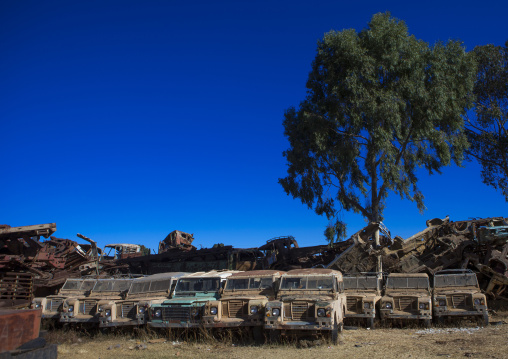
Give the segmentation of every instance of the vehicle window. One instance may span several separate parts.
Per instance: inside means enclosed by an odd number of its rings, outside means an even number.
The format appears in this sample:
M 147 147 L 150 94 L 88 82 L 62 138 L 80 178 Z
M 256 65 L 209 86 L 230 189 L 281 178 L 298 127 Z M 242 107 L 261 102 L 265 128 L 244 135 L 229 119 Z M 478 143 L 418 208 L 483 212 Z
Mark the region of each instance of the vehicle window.
M 176 289 L 177 292 L 194 291 L 192 292 L 201 291 L 217 291 L 220 285 L 220 278 L 186 278 L 184 279 L 180 279 L 177 284 Z

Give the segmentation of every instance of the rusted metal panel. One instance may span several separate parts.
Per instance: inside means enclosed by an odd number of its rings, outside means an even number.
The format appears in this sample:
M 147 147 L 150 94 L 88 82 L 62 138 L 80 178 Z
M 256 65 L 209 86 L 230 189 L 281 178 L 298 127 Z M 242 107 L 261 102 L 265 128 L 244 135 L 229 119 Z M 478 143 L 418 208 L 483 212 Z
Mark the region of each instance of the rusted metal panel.
M 35 309 L 31 310 L 0 310 L 0 352 L 13 350 L 17 348 L 21 345 L 30 341 L 38 337 L 39 335 L 41 316 L 42 311 L 39 309 Z

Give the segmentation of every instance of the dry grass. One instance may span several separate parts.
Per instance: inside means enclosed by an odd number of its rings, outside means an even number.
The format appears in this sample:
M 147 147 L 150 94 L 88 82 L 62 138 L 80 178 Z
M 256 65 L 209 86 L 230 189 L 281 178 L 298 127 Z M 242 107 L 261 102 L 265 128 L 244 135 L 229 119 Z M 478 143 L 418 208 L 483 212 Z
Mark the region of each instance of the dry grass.
M 344 331 L 343 345 L 333 346 L 326 340 L 320 345 L 303 348 L 296 342 L 285 342 L 281 344 L 255 345 L 250 337 L 228 332 L 216 333 L 180 331 L 162 332 L 142 331 L 135 334 L 126 332 L 105 334 L 98 332 L 85 334 L 73 331 L 54 331 L 47 336 L 50 341 L 60 343 L 58 350 L 59 358 L 85 359 L 128 358 L 166 358 L 171 357 L 194 358 L 251 358 L 260 359 L 265 358 L 292 359 L 317 358 L 434 358 L 438 357 L 451 358 L 505 358 L 508 352 L 508 324 L 492 325 L 486 328 L 477 328 L 471 323 L 467 323 L 469 331 L 461 332 L 454 331 L 455 326 L 434 327 L 431 333 L 421 328 L 383 328 L 376 330 L 357 329 Z M 500 312 L 491 316 L 491 321 L 508 321 L 508 312 Z M 146 349 L 137 349 L 138 345 Z

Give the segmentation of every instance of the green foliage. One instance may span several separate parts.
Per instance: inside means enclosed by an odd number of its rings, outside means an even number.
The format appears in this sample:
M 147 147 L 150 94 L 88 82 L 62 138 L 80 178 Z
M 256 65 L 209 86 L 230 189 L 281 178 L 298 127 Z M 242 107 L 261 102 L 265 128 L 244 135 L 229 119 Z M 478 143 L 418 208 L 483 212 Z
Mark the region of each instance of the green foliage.
M 484 183 L 500 191 L 508 202 L 508 40 L 504 47 L 489 45 L 476 47 L 473 51 L 478 65 L 478 69 L 474 91 L 476 98 L 474 116 L 466 118 L 466 126 L 468 138 L 471 146 L 467 152 L 469 159 L 476 159 L 482 166 L 481 176 Z
M 409 34 L 404 22 L 391 17 L 389 13 L 374 15 L 367 28 L 358 33 L 354 30 L 330 31 L 318 43 L 317 52 L 307 84 L 307 96 L 298 109 L 290 108 L 285 112 L 284 128 L 291 147 L 283 153 L 288 163 L 287 176 L 278 180 L 285 191 L 330 220 L 336 218 L 340 208 L 362 214 L 368 221 L 381 221 L 385 200 L 390 191 L 415 202 L 420 211 L 424 211 L 423 195 L 418 187 L 417 169 L 422 166 L 430 174 L 439 173 L 441 168 L 453 162 L 460 164 L 468 144 L 463 127 L 463 115 L 470 106 L 475 71 L 474 60 L 465 51 L 460 42 L 438 43 L 433 47 Z M 327 229 L 327 235 L 333 234 L 333 229 Z
M 143 256 L 148 255 L 150 255 L 150 248 L 146 247 L 145 246 L 141 244 L 140 247 L 140 252 L 141 252 Z

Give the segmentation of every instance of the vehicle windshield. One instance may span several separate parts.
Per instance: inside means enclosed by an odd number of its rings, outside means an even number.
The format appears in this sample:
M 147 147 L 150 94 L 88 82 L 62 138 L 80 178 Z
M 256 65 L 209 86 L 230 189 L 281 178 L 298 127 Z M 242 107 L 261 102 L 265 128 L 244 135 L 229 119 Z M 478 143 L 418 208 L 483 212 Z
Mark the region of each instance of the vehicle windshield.
M 178 292 L 190 292 L 213 291 L 217 291 L 220 287 L 220 278 L 185 278 L 183 279 L 179 279 L 178 283 L 177 283 L 175 291 Z
M 352 277 L 343 277 L 344 283 L 344 287 L 346 290 L 351 289 L 374 289 L 374 290 L 378 289 L 378 278 L 374 276 L 356 276 Z
M 257 290 L 269 288 L 273 285 L 273 277 L 252 277 L 250 278 L 242 278 L 228 279 L 226 285 L 225 290 Z
M 70 279 L 65 282 L 65 283 L 62 288 L 62 290 L 76 290 L 87 291 L 92 289 L 96 281 L 94 280 Z
M 436 275 L 434 278 L 434 287 L 458 287 L 471 286 L 478 287 L 477 277 L 473 274 L 469 274 L 463 275 L 458 274 L 456 275 Z
M 424 277 L 387 277 L 386 288 L 391 289 L 398 289 L 402 288 L 413 289 L 429 289 L 429 282 L 428 278 Z
M 128 294 L 137 294 L 142 293 L 157 292 L 166 291 L 170 289 L 171 283 L 171 278 L 163 280 L 145 281 L 141 281 L 133 282 L 131 287 Z
M 282 278 L 280 289 L 283 290 L 287 289 L 296 290 L 319 290 L 323 289 L 327 290 L 329 289 L 333 289 L 333 277 L 323 277 L 325 276 L 316 277 L 310 276 L 292 277 L 287 276 Z
M 106 280 L 102 281 L 97 281 L 93 289 L 94 292 L 120 292 L 128 290 L 132 282 L 131 280 Z

